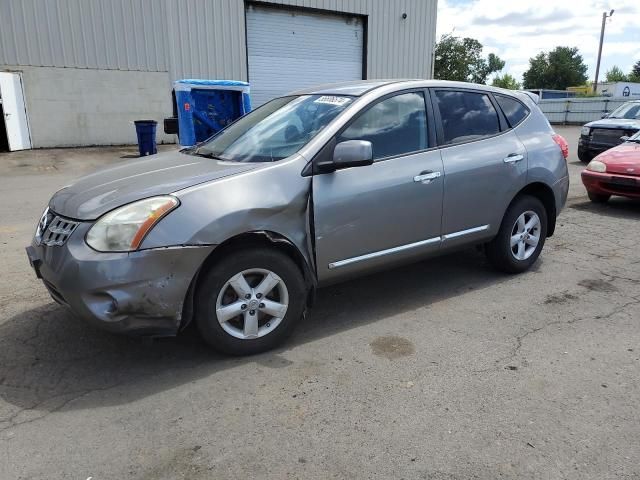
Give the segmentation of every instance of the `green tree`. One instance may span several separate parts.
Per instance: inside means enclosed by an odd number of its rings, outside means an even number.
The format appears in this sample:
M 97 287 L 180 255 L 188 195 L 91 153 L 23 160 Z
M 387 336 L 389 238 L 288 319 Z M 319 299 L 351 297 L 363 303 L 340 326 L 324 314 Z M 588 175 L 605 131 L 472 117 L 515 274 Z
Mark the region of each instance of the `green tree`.
M 502 88 L 514 90 L 520 89 L 521 85 L 511 74 L 505 73 L 504 75 L 495 77 L 492 82 L 492 86 Z
M 435 49 L 434 75 L 436 79 L 461 81 L 479 83 L 485 83 L 490 74 L 502 70 L 505 64 L 498 56 L 492 53 L 486 59 L 482 55 L 483 46 L 478 40 L 471 38 L 461 38 L 446 34 L 442 36 Z
M 587 66 L 584 62 L 583 58 L 578 52 L 578 47 L 564 47 L 560 46 L 549 52 L 543 52 L 530 59 L 530 68 L 523 74 L 524 88 L 530 89 L 535 88 L 542 88 L 563 90 L 570 86 L 583 85 L 587 80 Z
M 634 65 L 629 75 L 628 76 L 628 81 L 632 82 L 636 82 L 640 83 L 640 61 L 639 59 Z
M 614 65 L 611 69 L 606 72 L 606 82 L 621 82 L 628 81 L 628 76 L 624 74 L 624 73 L 618 66 Z

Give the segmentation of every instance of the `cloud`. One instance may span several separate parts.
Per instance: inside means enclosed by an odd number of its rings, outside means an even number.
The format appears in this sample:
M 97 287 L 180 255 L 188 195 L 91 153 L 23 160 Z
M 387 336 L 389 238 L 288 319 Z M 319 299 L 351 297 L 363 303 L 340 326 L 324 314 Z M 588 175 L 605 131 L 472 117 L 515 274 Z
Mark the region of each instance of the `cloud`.
M 603 12 L 615 8 L 614 16 L 607 22 L 601 72 L 605 72 L 615 64 L 627 73 L 640 56 L 640 3 L 635 0 L 616 0 L 610 5 L 608 0 L 582 0 L 579 4 L 574 2 L 571 8 L 559 7 L 557 0 L 439 0 L 438 17 L 438 37 L 446 33 L 452 33 L 457 36 L 466 36 L 478 39 L 485 46 L 485 54 L 495 53 L 506 61 L 505 71 L 519 78 L 528 67 L 528 60 L 543 51 L 548 51 L 558 46 L 578 47 L 589 68 L 588 74 L 592 79 L 594 75 Z
M 558 19 L 571 13 L 567 10 L 555 10 L 540 14 L 533 10 L 527 10 L 525 11 L 512 12 L 493 18 L 486 16 L 480 16 L 473 19 L 473 24 L 483 26 L 493 25 L 500 26 L 506 25 L 513 26 L 530 26 L 534 22 L 558 22 Z

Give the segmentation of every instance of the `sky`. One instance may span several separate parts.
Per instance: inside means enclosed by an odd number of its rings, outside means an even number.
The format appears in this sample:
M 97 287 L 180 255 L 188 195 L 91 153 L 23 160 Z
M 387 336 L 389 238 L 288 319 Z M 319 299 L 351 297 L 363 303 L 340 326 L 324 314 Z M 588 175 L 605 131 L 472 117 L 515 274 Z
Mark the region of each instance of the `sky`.
M 437 38 L 449 32 L 456 36 L 477 38 L 484 46 L 484 55 L 494 53 L 507 63 L 501 73 L 511 73 L 521 82 L 523 72 L 528 69 L 530 58 L 543 51 L 548 51 L 558 46 L 578 47 L 589 69 L 588 75 L 591 81 L 595 76 L 599 40 L 603 11 L 615 10 L 613 16 L 607 20 L 600 72 L 600 81 L 604 79 L 605 72 L 616 64 L 627 74 L 635 62 L 640 60 L 640 0 L 582 0 L 578 1 L 542 0 L 438 0 Z

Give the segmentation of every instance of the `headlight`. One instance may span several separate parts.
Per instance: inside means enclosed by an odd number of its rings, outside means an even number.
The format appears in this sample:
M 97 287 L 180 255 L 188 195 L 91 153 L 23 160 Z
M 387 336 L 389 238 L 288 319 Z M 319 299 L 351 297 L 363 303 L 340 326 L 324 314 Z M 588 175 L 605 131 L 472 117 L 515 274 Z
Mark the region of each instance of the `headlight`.
M 587 170 L 588 170 L 600 173 L 605 173 L 607 169 L 606 168 L 606 164 L 600 161 L 596 160 L 592 160 L 587 166 Z
M 149 198 L 126 205 L 110 212 L 101 217 L 89 230 L 86 237 L 87 244 L 95 250 L 108 252 L 119 251 L 132 251 L 138 248 L 149 231 L 167 214 L 178 206 L 180 202 L 174 197 L 168 195 Z
M 590 134 L 590 127 L 583 126 L 581 130 L 581 135 L 584 136 L 589 136 Z

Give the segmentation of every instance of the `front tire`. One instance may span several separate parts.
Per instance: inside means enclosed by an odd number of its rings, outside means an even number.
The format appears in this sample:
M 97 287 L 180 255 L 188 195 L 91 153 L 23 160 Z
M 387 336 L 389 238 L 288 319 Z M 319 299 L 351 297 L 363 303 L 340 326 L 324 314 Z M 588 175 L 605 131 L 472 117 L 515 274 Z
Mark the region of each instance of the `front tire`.
M 251 355 L 274 348 L 288 337 L 304 313 L 306 296 L 304 279 L 297 265 L 286 255 L 268 247 L 233 251 L 205 272 L 196 291 L 195 316 L 197 326 L 204 340 L 215 349 L 223 353 L 233 355 Z
M 592 160 L 594 156 L 584 149 L 578 148 L 577 153 L 577 155 L 580 161 L 584 163 L 588 163 Z
M 529 269 L 537 259 L 545 243 L 547 232 L 547 214 L 543 204 L 538 198 L 527 195 L 521 195 L 509 207 L 506 212 L 497 235 L 486 247 L 486 253 L 489 260 L 495 268 L 508 273 L 520 273 Z

